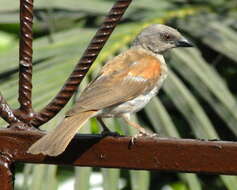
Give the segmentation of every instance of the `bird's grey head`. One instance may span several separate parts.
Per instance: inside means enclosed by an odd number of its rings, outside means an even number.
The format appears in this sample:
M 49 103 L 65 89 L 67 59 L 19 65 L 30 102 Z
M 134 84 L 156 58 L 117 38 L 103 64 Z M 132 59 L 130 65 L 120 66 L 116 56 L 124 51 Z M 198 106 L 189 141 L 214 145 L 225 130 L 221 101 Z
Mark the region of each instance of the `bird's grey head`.
M 133 43 L 133 46 L 142 46 L 142 47 L 151 51 L 155 53 L 162 53 L 172 48 L 179 47 L 192 47 L 193 45 L 175 29 L 171 27 L 165 25 L 159 24 L 154 24 L 142 30 L 141 32 L 136 38 Z

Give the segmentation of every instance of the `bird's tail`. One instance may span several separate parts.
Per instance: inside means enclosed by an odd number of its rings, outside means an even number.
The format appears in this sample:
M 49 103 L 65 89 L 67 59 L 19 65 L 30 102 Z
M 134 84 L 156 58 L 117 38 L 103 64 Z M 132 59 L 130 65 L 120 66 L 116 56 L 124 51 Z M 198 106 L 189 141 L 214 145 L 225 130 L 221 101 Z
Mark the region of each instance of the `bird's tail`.
M 70 142 L 71 140 L 77 132 L 83 125 L 87 120 L 95 115 L 97 111 L 89 111 L 85 112 L 82 112 L 76 115 L 71 116 L 64 119 L 55 129 L 44 136 L 36 142 L 28 149 L 27 153 L 36 154 L 43 153 L 41 154 L 52 156 L 56 156 L 62 153 L 66 148 Z

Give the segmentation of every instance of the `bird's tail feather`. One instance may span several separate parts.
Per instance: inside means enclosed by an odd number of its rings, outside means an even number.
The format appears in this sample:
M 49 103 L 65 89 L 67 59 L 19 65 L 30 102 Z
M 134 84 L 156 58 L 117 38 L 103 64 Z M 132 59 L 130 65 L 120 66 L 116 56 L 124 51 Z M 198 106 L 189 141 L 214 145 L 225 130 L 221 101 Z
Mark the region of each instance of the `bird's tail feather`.
M 41 154 L 52 156 L 56 156 L 62 153 L 66 148 L 70 142 L 71 140 L 77 132 L 83 125 L 87 120 L 95 115 L 97 111 L 88 111 L 86 112 L 82 112 L 79 114 L 65 118 L 55 129 L 44 136 L 36 142 L 28 149 L 27 153 L 36 154 L 43 153 Z

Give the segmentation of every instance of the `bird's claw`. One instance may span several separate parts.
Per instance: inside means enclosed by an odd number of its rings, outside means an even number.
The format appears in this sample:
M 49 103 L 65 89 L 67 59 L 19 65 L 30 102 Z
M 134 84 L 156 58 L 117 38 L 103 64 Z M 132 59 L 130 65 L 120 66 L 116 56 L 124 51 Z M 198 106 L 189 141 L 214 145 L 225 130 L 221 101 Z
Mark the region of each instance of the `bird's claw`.
M 136 140 L 140 137 L 146 137 L 144 136 L 149 137 L 156 137 L 160 136 L 156 133 L 152 133 L 145 131 L 140 131 L 139 133 L 134 135 L 133 137 L 132 135 L 131 142 L 132 145 L 135 144 L 135 140 Z

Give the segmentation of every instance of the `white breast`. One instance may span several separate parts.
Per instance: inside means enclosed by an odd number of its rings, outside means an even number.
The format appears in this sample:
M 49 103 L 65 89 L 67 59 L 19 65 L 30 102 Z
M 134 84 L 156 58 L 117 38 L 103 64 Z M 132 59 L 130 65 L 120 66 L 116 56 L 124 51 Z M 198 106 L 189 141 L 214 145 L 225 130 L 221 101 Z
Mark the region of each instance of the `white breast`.
M 139 96 L 131 100 L 116 106 L 112 107 L 102 110 L 102 113 L 99 114 L 103 117 L 118 117 L 122 115 L 123 114 L 129 113 L 133 113 L 138 111 L 145 107 L 145 106 L 151 99 L 153 97 L 157 94 L 167 76 L 168 69 L 164 59 L 162 55 L 156 55 L 157 59 L 161 62 L 161 75 L 157 82 L 155 87 L 150 91 L 145 94 Z

